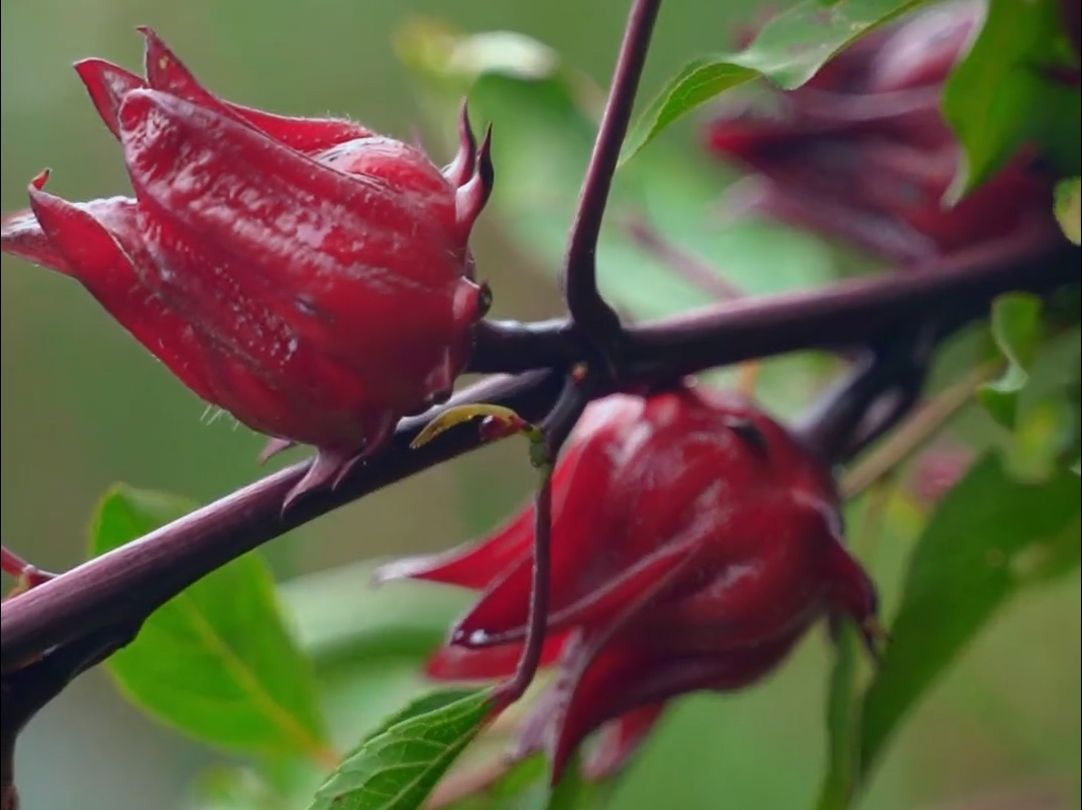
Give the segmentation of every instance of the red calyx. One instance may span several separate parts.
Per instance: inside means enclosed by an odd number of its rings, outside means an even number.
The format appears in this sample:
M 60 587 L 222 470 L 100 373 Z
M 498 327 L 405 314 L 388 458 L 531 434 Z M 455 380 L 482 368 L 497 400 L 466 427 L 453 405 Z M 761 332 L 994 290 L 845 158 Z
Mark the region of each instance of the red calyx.
M 707 146 L 725 160 L 735 162 L 755 173 L 755 179 L 738 185 L 727 201 L 737 214 L 761 214 L 852 243 L 893 262 L 914 263 L 1003 234 L 1040 218 L 1050 220 L 1051 179 L 1031 168 L 1031 154 L 1020 154 L 995 176 L 951 208 L 943 201 L 959 168 L 961 149 L 940 112 L 943 83 L 971 40 L 982 13 L 981 3 L 959 3 L 928 11 L 866 37 L 828 62 L 806 86 L 791 92 L 767 91 L 770 104 L 741 109 L 723 109 L 707 128 Z
M 874 622 L 875 588 L 840 543 L 836 493 L 830 476 L 784 428 L 747 403 L 727 396 L 685 388 L 644 397 L 618 394 L 590 405 L 553 473 L 552 573 L 545 659 L 560 666 L 554 687 L 539 703 L 522 733 L 521 750 L 548 747 L 556 779 L 574 748 L 592 731 L 604 729 L 588 769 L 595 773 L 612 770 L 634 749 L 669 698 L 696 689 L 740 689 L 770 672 L 814 620 L 828 611 L 842 611 L 870 632 Z M 380 570 L 380 580 L 408 577 L 458 585 L 481 591 L 480 601 L 453 628 L 448 645 L 430 661 L 429 674 L 444 680 L 508 676 L 514 669 L 527 621 L 533 530 L 532 508 L 528 508 L 503 529 L 477 543 L 439 555 L 398 561 Z
M 385 443 L 398 419 L 446 396 L 469 356 L 473 325 L 483 314 L 484 296 L 475 281 L 467 240 L 493 182 L 487 139 L 478 152 L 463 113 L 461 155 L 444 174 L 418 150 L 346 120 L 283 117 L 226 102 L 209 93 L 151 30 L 141 28 L 146 38 L 146 79 L 96 58 L 75 66 L 105 124 L 119 140 L 136 197 L 71 203 L 43 191 L 46 174 L 30 184 L 31 211 L 4 219 L 2 249 L 77 278 L 111 314 L 200 397 L 232 413 L 241 422 L 273 437 L 271 452 L 296 442 L 316 445 L 320 455 L 291 497 L 341 476 L 359 455 L 373 453 Z

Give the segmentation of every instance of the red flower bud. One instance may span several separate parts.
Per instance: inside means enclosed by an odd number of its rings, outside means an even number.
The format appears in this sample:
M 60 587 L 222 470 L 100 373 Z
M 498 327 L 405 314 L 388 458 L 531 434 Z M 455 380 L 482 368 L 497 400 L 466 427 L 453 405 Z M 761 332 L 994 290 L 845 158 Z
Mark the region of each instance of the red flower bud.
M 737 213 L 762 213 L 794 225 L 846 240 L 895 262 L 916 262 L 1009 232 L 1035 217 L 1050 218 L 1051 181 L 1028 168 L 1028 155 L 1022 155 L 952 208 L 942 202 L 958 170 L 961 149 L 940 111 L 943 83 L 967 46 L 982 15 L 982 3 L 963 3 L 932 10 L 866 37 L 828 62 L 806 86 L 791 92 L 769 91 L 769 104 L 724 109 L 709 126 L 706 140 L 715 153 L 758 173 L 753 181 L 738 185 L 728 201 Z
M 784 428 L 748 404 L 727 396 L 682 389 L 645 397 L 616 394 L 590 406 L 553 473 L 552 571 L 545 662 L 560 661 L 555 686 L 539 703 L 521 735 L 522 750 L 548 746 L 557 776 L 575 746 L 590 732 L 606 727 L 589 768 L 594 772 L 611 770 L 634 748 L 669 698 L 696 689 L 740 689 L 774 668 L 813 621 L 827 610 L 842 610 L 870 632 L 876 611 L 873 585 L 840 543 L 837 496 L 830 475 Z M 392 563 L 380 571 L 380 580 L 410 577 L 454 584 L 482 591 L 481 599 L 454 627 L 448 645 L 429 662 L 429 673 L 438 678 L 491 678 L 512 673 L 524 635 L 529 605 L 533 518 L 528 508 L 507 526 L 481 542 L 443 554 Z
M 145 28 L 146 80 L 100 59 L 85 60 L 75 66 L 107 128 L 119 139 L 135 195 L 73 204 L 43 191 L 47 173 L 30 184 L 31 210 L 4 220 L 2 249 L 77 278 L 111 314 L 200 397 L 232 413 L 240 421 L 275 438 L 271 450 L 296 442 L 318 446 L 319 457 L 291 497 L 340 475 L 360 452 L 372 453 L 387 440 L 397 419 L 446 394 L 467 360 L 473 325 L 485 310 L 485 296 L 474 280 L 467 239 L 492 184 L 487 138 L 478 153 L 463 111 L 461 152 L 443 173 L 420 151 L 345 120 L 282 117 L 225 102 L 206 91 L 153 33 Z

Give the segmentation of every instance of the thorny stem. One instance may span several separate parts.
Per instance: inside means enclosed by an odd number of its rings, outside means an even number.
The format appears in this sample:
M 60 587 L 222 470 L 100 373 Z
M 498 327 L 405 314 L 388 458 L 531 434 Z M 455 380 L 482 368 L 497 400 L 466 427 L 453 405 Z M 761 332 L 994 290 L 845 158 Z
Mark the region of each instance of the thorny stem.
M 862 346 L 891 337 L 938 312 L 951 321 L 945 329 L 983 315 L 990 300 L 1003 291 L 1022 290 L 1043 293 L 1077 280 L 1078 252 L 1050 227 L 1037 226 L 898 272 L 844 282 L 816 290 L 720 302 L 685 313 L 625 327 L 621 375 L 628 378 L 658 376 L 666 368 L 673 375 L 694 373 L 703 369 L 800 350 Z M 581 344 L 567 320 L 529 324 L 501 321 L 479 331 L 470 370 L 477 372 L 511 372 L 537 368 L 563 368 L 584 356 Z
M 571 419 L 550 426 L 553 436 L 566 435 L 585 402 L 616 390 L 666 382 L 705 369 L 796 350 L 887 345 L 899 333 L 929 322 L 936 323 L 935 341 L 986 311 L 994 295 L 1015 289 L 1045 293 L 1077 280 L 1078 250 L 1067 246 L 1053 229 L 1030 228 L 902 274 L 841 284 L 813 292 L 721 303 L 701 310 L 624 329 L 597 289 L 596 248 L 608 195 L 660 0 L 634 0 L 597 140 L 586 173 L 566 255 L 564 286 L 571 319 L 538 324 L 490 323 L 479 328 L 471 371 L 525 374 L 490 378 L 462 392 L 447 405 L 487 402 L 512 408 L 528 421 L 559 412 L 559 383 L 576 364 L 603 358 L 609 363 L 595 389 L 583 393 Z M 10 754 L 20 727 L 72 678 L 128 641 L 146 616 L 190 584 L 251 549 L 370 492 L 469 451 L 483 443 L 477 430 L 456 429 L 415 451 L 408 444 L 442 408 L 401 422 L 389 449 L 352 472 L 338 488 L 312 492 L 283 514 L 282 500 L 307 470 L 307 462 L 282 470 L 128 544 L 0 603 L 5 801 L 10 797 Z M 844 461 L 899 419 L 916 397 L 925 357 L 881 352 L 832 393 L 801 428 L 803 439 L 827 461 Z M 547 512 L 547 478 L 539 492 L 538 517 Z M 535 572 L 535 593 L 544 598 L 545 571 Z M 536 666 L 532 653 L 521 668 L 531 675 Z
M 563 282 L 568 309 L 573 322 L 590 340 L 594 347 L 610 360 L 617 349 L 621 330 L 618 315 L 602 298 L 598 288 L 596 275 L 596 250 L 609 192 L 630 118 L 649 44 L 661 0 L 633 0 L 607 100 L 580 194 L 577 211 L 571 228 L 565 261 Z
M 280 503 L 308 468 L 306 461 L 279 471 L 124 546 L 100 556 L 0 605 L 2 632 L 2 668 L 5 673 L 21 666 L 26 659 L 52 646 L 148 613 L 195 581 L 242 554 L 287 531 L 373 491 L 474 448 L 480 445 L 476 430 L 451 431 L 418 450 L 409 450 L 409 443 L 432 416 L 403 419 L 390 446 L 380 455 L 378 463 L 360 465 L 338 488 L 315 491 L 283 514 Z M 541 371 L 513 377 L 492 377 L 452 398 L 447 408 L 469 402 L 496 402 L 512 408 L 527 418 L 541 418 L 558 396 L 561 375 Z
M 127 545 L 98 557 L 0 605 L 0 657 L 3 672 L 16 668 L 30 655 L 154 608 L 226 562 L 298 526 L 384 486 L 477 447 L 481 443 L 476 430 L 456 430 L 416 452 L 407 447 L 430 416 L 403 420 L 390 447 L 374 462 L 361 466 L 336 489 L 313 492 L 281 517 L 281 500 L 306 471 L 303 463 L 274 474 Z M 811 293 L 755 299 L 632 328 L 628 333 L 640 342 L 635 367 L 594 393 L 599 396 L 619 387 L 675 379 L 677 375 L 782 352 L 827 344 L 858 345 L 876 342 L 900 324 L 933 310 L 950 313 L 954 328 L 984 312 L 994 295 L 1019 288 L 1046 293 L 1077 278 L 1077 249 L 1058 250 L 1027 240 L 1028 254 L 1011 238 L 976 257 L 942 261 L 933 267 L 866 282 L 837 285 Z M 461 392 L 447 406 L 469 402 L 486 402 L 510 406 L 526 419 L 538 419 L 551 408 L 558 394 L 561 374 L 545 369 L 511 377 L 496 377 Z M 551 367 L 565 369 L 570 360 L 562 327 L 539 333 L 535 358 L 553 349 L 553 335 L 560 336 Z M 518 369 L 515 357 L 493 343 L 481 351 L 488 363 L 506 359 L 508 369 Z M 518 334 L 508 341 L 518 347 L 529 339 Z

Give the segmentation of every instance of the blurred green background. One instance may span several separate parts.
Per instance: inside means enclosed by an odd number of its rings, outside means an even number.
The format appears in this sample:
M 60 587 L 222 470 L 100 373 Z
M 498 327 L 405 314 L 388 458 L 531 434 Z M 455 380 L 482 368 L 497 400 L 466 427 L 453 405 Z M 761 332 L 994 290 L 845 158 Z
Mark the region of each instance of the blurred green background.
M 117 0 L 2 0 L 1 205 L 6 212 L 24 206 L 26 181 L 46 165 L 55 170 L 49 189 L 73 200 L 128 191 L 116 143 L 100 123 L 69 65 L 92 54 L 135 68 L 142 57 L 137 24 L 152 24 L 209 87 L 233 100 L 291 114 L 344 113 L 382 131 L 406 138 L 423 119 L 406 70 L 395 57 L 391 35 L 412 15 L 441 15 L 462 30 L 517 29 L 548 43 L 599 84 L 607 80 L 625 13 L 623 0 L 523 2 L 260 2 Z M 65 278 L 4 258 L 2 282 L 2 520 L 0 537 L 41 566 L 63 570 L 85 558 L 87 517 L 106 486 L 120 480 L 208 501 L 254 479 L 260 439 L 225 417 L 206 424 L 203 406 L 105 316 L 79 287 Z M 863 806 L 878 808 L 1077 807 L 1079 746 L 1079 585 L 1077 573 L 1010 606 L 937 686 L 904 728 Z M 816 633 L 770 682 L 738 696 L 693 696 L 673 711 L 617 794 L 615 807 L 807 807 L 821 771 L 827 654 L 823 634 Z M 17 767 L 26 808 L 137 808 L 177 806 L 192 776 L 215 757 L 139 715 L 118 696 L 102 670 L 84 676 L 37 718 L 20 742 Z M 493 525 L 523 498 L 533 478 L 517 447 L 494 447 L 380 493 L 267 546 L 266 553 L 281 579 L 382 555 L 445 547 Z M 755 2 L 671 3 L 663 11 L 645 80 L 648 92 L 692 55 L 723 46 L 735 26 L 755 18 Z M 479 266 L 496 291 L 496 316 L 543 317 L 560 311 L 555 287 L 485 219 L 474 242 Z M 881 537 L 873 565 L 889 601 L 908 547 L 906 504 L 899 504 L 892 536 Z M 694 150 L 687 127 L 675 129 L 665 140 Z

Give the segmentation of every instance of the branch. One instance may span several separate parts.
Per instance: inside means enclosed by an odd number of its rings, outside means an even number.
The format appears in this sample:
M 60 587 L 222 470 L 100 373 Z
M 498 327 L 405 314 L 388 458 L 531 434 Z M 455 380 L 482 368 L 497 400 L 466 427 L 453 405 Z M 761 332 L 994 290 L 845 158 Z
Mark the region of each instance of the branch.
M 650 370 L 664 367 L 671 373 L 693 373 L 705 368 L 800 350 L 849 347 L 887 340 L 925 320 L 940 320 L 948 330 L 985 313 L 991 299 L 1004 292 L 1020 290 L 1044 293 L 1078 280 L 1079 251 L 1043 222 L 998 240 L 934 260 L 901 273 L 841 283 L 813 291 L 727 302 L 627 329 L 623 356 L 629 376 L 650 375 Z
M 0 805 L 6 810 L 13 810 L 19 806 L 13 775 L 14 753 L 18 735 L 33 716 L 64 689 L 72 679 L 130 641 L 138 630 L 139 621 L 97 631 L 51 650 L 23 669 L 5 676 L 0 687 L 0 707 L 4 721 L 0 727 Z
M 882 443 L 858 465 L 847 472 L 840 485 L 844 498 L 854 498 L 879 482 L 928 443 L 964 405 L 970 402 L 975 391 L 984 383 L 992 379 L 1001 363 L 991 362 L 978 367 L 919 407 Z
M 865 281 L 845 283 L 817 291 L 731 303 L 629 329 L 629 367 L 613 387 L 669 380 L 679 375 L 762 356 L 825 345 L 870 344 L 939 313 L 945 331 L 983 313 L 994 296 L 1013 289 L 1046 292 L 1077 279 L 1078 250 L 1031 231 L 949 258 L 921 270 Z M 305 463 L 278 472 L 153 533 L 0 604 L 0 660 L 4 672 L 51 646 L 148 612 L 190 584 L 234 558 L 291 529 L 377 489 L 479 446 L 477 431 L 458 430 L 420 450 L 408 451 L 409 442 L 431 416 L 404 419 L 391 446 L 375 463 L 362 466 L 336 490 L 315 492 L 281 516 L 281 500 L 305 471 Z M 539 419 L 556 402 L 561 374 L 537 371 L 515 378 L 491 379 L 460 394 L 449 403 L 484 402 L 508 405 L 527 419 Z M 501 348 L 507 340 L 517 351 L 528 344 L 528 333 L 545 335 L 538 344 L 557 351 L 551 359 L 557 369 L 567 365 L 572 337 L 566 322 L 554 322 L 546 326 L 500 327 L 501 334 L 488 334 L 489 346 L 479 348 L 481 356 L 506 361 L 515 370 L 519 356 Z M 527 352 L 531 365 L 547 358 L 540 351 Z
M 573 321 L 605 356 L 610 356 L 620 335 L 619 318 L 599 294 L 596 276 L 596 249 L 611 184 L 629 122 L 648 47 L 661 0 L 633 0 L 616 64 L 610 90 L 592 153 L 587 168 L 568 242 L 563 279 L 567 305 Z
M 800 350 L 860 346 L 879 341 L 939 313 L 945 328 L 951 329 L 986 312 L 989 301 L 1000 293 L 1016 290 L 1044 293 L 1078 280 L 1079 252 L 1044 223 L 909 269 L 804 292 L 748 298 L 714 304 L 694 311 L 625 328 L 622 372 L 627 378 L 652 378 L 694 373 L 707 368 Z M 471 370 L 482 372 L 513 372 L 542 367 L 565 367 L 574 355 L 582 359 L 587 348 L 566 319 L 526 325 L 506 320 L 480 331 Z
M 47 648 L 144 616 L 193 582 L 244 553 L 300 525 L 382 487 L 477 447 L 482 442 L 476 430 L 452 431 L 418 450 L 409 450 L 409 443 L 430 417 L 424 416 L 403 420 L 390 447 L 379 456 L 378 463 L 362 465 L 337 488 L 315 491 L 282 514 L 283 499 L 306 471 L 308 462 L 293 465 L 161 528 L 151 534 L 83 564 L 0 605 L 0 627 L 2 631 L 2 670 L 6 673 Z M 551 408 L 560 390 L 561 375 L 534 371 L 516 378 L 495 378 L 473 386 L 452 399 L 447 406 L 477 401 L 504 404 L 528 418 L 540 418 Z

